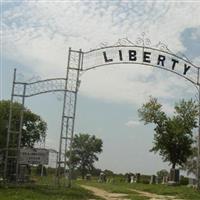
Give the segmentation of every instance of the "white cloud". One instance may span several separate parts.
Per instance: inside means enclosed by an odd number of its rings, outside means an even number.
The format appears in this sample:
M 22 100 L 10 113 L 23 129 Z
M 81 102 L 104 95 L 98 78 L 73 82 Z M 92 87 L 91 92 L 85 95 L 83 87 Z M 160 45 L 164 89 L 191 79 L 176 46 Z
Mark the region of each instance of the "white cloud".
M 194 64 L 195 62 L 196 66 L 200 67 L 200 56 L 196 57 L 194 60 Z
M 200 37 L 200 27 L 196 29 L 195 30 L 192 34 L 192 39 L 195 40 L 199 39 Z
M 19 6 L 13 8 L 5 11 L 3 23 L 4 54 L 9 58 L 32 69 L 37 73 L 44 77 L 57 76 L 64 76 L 64 72 L 67 62 L 67 50 L 70 45 L 74 49 L 82 48 L 84 50 L 98 47 L 101 42 L 107 42 L 112 45 L 120 38 L 127 37 L 134 42 L 144 30 L 150 38 L 153 45 L 161 41 L 165 42 L 173 52 L 184 51 L 185 48 L 181 42 L 180 35 L 186 28 L 200 26 L 200 8 L 199 3 L 165 2 L 123 2 L 119 1 L 115 2 L 106 2 L 96 1 L 91 3 L 79 2 L 61 2 L 27 1 Z M 180 97 L 183 91 L 185 96 L 191 95 L 190 86 L 180 79 L 166 72 L 140 66 L 126 67 L 115 67 L 100 69 L 86 73 L 83 77 L 80 90 L 81 94 L 96 98 L 100 98 L 111 102 L 142 104 L 149 95 L 161 98 L 167 98 L 170 100 Z
M 174 113 L 174 105 L 172 105 L 165 103 L 166 104 L 162 104 L 162 110 L 169 115 L 173 115 Z
M 67 51 L 69 46 L 76 50 L 81 48 L 85 51 L 99 47 L 101 42 L 106 42 L 111 45 L 117 42 L 119 38 L 123 38 L 127 37 L 133 42 L 139 38 L 142 32 L 146 32 L 146 37 L 150 38 L 152 47 L 160 41 L 166 43 L 173 52 L 183 52 L 185 49 L 181 39 L 181 35 L 184 30 L 190 28 L 195 28 L 200 26 L 200 6 L 199 2 L 165 1 L 94 1 L 87 2 L 83 1 L 38 1 L 28 0 L 23 2 L 19 5 L 4 11 L 3 16 L 1 33 L 3 37 L 3 54 L 7 59 L 15 62 L 19 65 L 25 66 L 32 71 L 44 78 L 48 77 L 65 76 L 65 69 L 67 65 Z M 105 67 L 90 71 L 81 76 L 82 83 L 80 89 L 80 94 L 94 98 L 112 102 L 141 105 L 148 100 L 149 95 L 157 97 L 163 106 L 163 110 L 169 114 L 173 112 L 173 102 L 180 98 L 190 98 L 196 92 L 193 86 L 188 82 L 166 71 L 140 66 L 125 66 L 119 66 Z M 134 144 L 129 140 L 129 146 L 125 141 L 126 152 L 138 152 L 138 148 L 145 155 L 151 147 L 149 142 L 153 139 L 144 140 L 147 136 L 145 132 L 145 135 L 138 134 Z M 107 159 L 111 169 L 114 164 L 110 161 L 113 156 L 123 157 L 123 153 L 121 150 L 116 154 L 122 144 L 124 138 L 119 138 L 119 142 L 114 142 L 116 148 L 113 153 L 110 143 L 108 143 L 106 152 L 106 143 L 109 140 L 105 140 L 105 153 L 104 158 Z M 133 159 L 124 160 L 124 164 L 132 169 L 133 166 L 140 171 L 142 166 L 145 166 L 146 159 L 152 161 L 153 157 L 139 156 L 144 159 L 135 161 L 138 155 L 130 155 Z M 140 126 L 139 121 L 133 120 L 129 120 L 125 125 L 132 128 Z M 58 148 L 54 141 L 55 140 L 46 138 L 50 147 Z M 164 167 L 154 159 L 154 164 L 150 173 L 155 170 L 155 162 L 158 169 Z M 199 37 L 199 33 L 194 33 L 193 37 Z M 109 134 L 113 143 L 113 134 Z M 51 136 L 53 138 L 56 136 L 54 131 Z M 113 170 L 120 169 L 120 165 L 115 165 L 119 167 Z M 200 62 L 198 58 L 194 62 Z
M 130 128 L 134 128 L 140 125 L 141 123 L 138 121 L 131 120 L 127 122 L 126 121 L 125 125 Z
M 188 82 L 165 71 L 141 66 L 127 66 L 125 69 L 124 66 L 119 66 L 115 67 L 105 67 L 101 69 L 92 70 L 83 75 L 80 90 L 80 94 L 88 96 L 99 99 L 98 98 L 111 102 L 124 103 L 135 104 L 139 106 L 147 100 L 149 96 L 153 96 L 159 98 L 159 100 L 167 99 L 170 102 L 178 98 L 183 98 L 187 96 L 191 97 L 196 92 L 194 87 Z

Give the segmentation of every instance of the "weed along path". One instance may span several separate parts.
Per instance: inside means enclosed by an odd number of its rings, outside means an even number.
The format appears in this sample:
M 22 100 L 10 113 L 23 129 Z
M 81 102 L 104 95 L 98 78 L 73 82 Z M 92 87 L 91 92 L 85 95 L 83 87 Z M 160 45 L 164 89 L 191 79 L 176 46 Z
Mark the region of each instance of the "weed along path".
M 134 189 L 131 189 L 129 190 L 137 193 L 142 196 L 144 196 L 150 198 L 150 200 L 184 200 L 182 199 L 177 198 L 174 196 L 159 195 L 158 194 L 146 192 Z
M 106 200 L 132 200 L 126 197 L 128 197 L 128 194 L 116 193 L 111 193 L 106 191 L 102 189 L 97 188 L 92 186 L 81 185 L 81 187 L 82 187 L 93 192 L 94 194 L 95 195 L 102 198 Z

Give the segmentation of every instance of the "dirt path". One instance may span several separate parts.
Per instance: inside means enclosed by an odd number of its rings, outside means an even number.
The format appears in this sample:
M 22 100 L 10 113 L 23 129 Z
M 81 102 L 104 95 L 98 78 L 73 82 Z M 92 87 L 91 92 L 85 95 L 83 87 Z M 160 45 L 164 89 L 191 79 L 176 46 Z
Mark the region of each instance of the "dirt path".
M 81 187 L 82 187 L 93 192 L 94 194 L 95 195 L 100 197 L 106 200 L 131 200 L 127 198 L 128 196 L 128 194 L 116 193 L 110 193 L 102 189 L 97 188 L 92 186 L 81 185 Z M 141 196 L 143 196 L 147 197 L 151 200 L 182 200 L 184 199 L 179 199 L 174 196 L 157 195 L 157 194 L 141 191 L 139 190 L 131 189 L 129 190 L 137 193 Z M 96 199 L 92 199 L 90 200 L 94 200 Z
M 142 196 L 149 197 L 150 199 L 151 200 L 181 200 L 183 199 L 179 199 L 174 196 L 159 195 L 152 193 L 142 191 L 133 189 L 130 189 L 130 190 L 135 192 L 141 195 Z
M 82 185 L 80 186 L 82 187 L 93 192 L 94 194 L 95 195 L 105 199 L 106 200 L 131 200 L 127 198 L 128 194 L 114 193 L 110 193 L 106 191 L 105 190 L 90 186 Z

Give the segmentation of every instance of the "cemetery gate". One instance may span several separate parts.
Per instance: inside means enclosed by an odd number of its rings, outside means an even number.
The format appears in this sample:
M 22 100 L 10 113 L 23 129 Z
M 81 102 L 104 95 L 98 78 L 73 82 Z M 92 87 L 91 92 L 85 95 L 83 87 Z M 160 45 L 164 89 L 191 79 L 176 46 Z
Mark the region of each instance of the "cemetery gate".
M 111 46 L 103 43 L 101 48 L 99 48 L 84 52 L 81 50 L 73 50 L 69 47 L 67 69 L 66 76 L 62 78 L 55 78 L 35 81 L 33 82 L 21 82 L 16 80 L 16 68 L 14 74 L 12 89 L 7 138 L 5 153 L 5 158 L 3 172 L 4 181 L 5 180 L 9 181 L 13 177 L 16 182 L 20 181 L 20 153 L 23 122 L 23 111 L 25 102 L 25 98 L 27 98 L 45 93 L 63 91 L 63 109 L 62 114 L 60 136 L 57 166 L 57 170 L 58 181 L 61 177 L 61 168 L 64 169 L 65 176 L 68 176 L 68 186 L 71 185 L 71 162 L 72 143 L 73 139 L 76 109 L 77 95 L 80 83 L 80 75 L 81 73 L 98 67 L 112 65 L 122 65 L 124 64 L 150 66 L 169 71 L 189 81 L 197 88 L 198 93 L 199 109 L 200 107 L 200 84 L 199 82 L 200 68 L 191 63 L 185 56 L 172 53 L 167 46 L 160 42 L 152 47 L 149 39 L 144 38 L 144 34 L 142 39 L 141 37 L 134 43 L 126 38 L 119 40 L 115 45 Z M 24 106 L 22 108 L 18 127 L 12 126 L 13 118 L 12 104 L 16 98 L 20 99 L 21 103 Z M 198 149 L 198 165 L 197 170 L 198 184 L 198 188 L 200 188 L 200 126 L 199 126 Z M 68 150 L 70 153 L 69 160 L 67 160 L 66 153 Z M 12 141 L 13 135 L 17 136 L 17 141 Z M 199 125 L 200 125 L 200 116 L 199 118 Z

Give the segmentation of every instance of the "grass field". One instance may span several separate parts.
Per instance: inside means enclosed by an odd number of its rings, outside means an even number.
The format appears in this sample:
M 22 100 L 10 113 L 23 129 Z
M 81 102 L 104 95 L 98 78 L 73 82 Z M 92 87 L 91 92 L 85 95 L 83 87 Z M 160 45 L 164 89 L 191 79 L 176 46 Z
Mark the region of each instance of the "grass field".
M 26 185 L 16 187 L 12 186 L 8 187 L 1 187 L 0 190 L 0 200 L 80 200 L 97 199 L 101 199 L 97 197 L 96 197 L 90 192 L 89 191 L 82 188 L 76 184 L 73 184 L 73 187 L 69 189 L 69 188 L 60 187 L 60 188 L 54 186 L 46 185 L 32 185 L 34 186 Z
M 62 187 L 55 187 L 54 183 L 48 185 L 45 183 L 51 183 L 49 178 L 45 178 L 42 180 L 39 179 L 39 182 L 33 185 L 24 185 L 18 186 L 0 187 L 0 200 L 87 200 L 91 199 L 100 200 L 101 198 L 94 196 L 92 192 L 82 188 L 80 185 L 87 185 L 97 187 L 109 192 L 116 193 L 125 193 L 129 195 L 128 198 L 132 200 L 146 200 L 150 198 L 142 196 L 135 192 L 130 189 L 134 189 L 162 195 L 167 195 L 174 196 L 181 199 L 194 200 L 200 200 L 200 192 L 196 191 L 195 189 L 189 188 L 185 186 L 168 186 L 162 185 L 136 184 L 130 184 L 122 182 L 106 183 L 99 183 L 95 180 L 89 181 L 84 181 L 80 180 L 73 182 L 71 189 Z
M 138 200 L 149 199 L 149 198 L 139 196 L 136 192 L 131 191 L 131 189 L 135 189 L 137 190 L 144 191 L 157 194 L 159 195 L 163 195 L 176 196 L 177 198 L 191 200 L 200 200 L 200 192 L 192 188 L 188 188 L 187 186 L 168 186 L 159 184 L 157 185 L 144 184 L 136 183 L 138 184 L 119 183 L 120 182 L 114 183 L 99 183 L 96 181 L 79 181 L 79 184 L 81 184 L 93 186 L 104 189 L 105 190 L 110 192 L 119 193 L 125 193 L 129 194 L 129 197 L 134 200 Z

